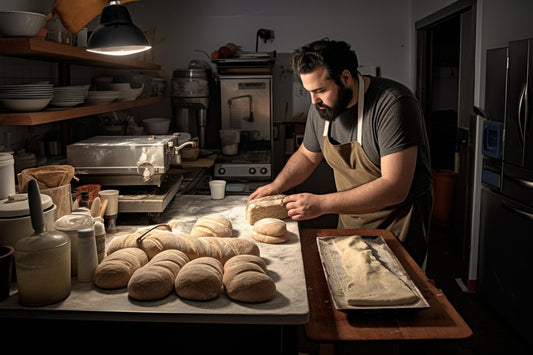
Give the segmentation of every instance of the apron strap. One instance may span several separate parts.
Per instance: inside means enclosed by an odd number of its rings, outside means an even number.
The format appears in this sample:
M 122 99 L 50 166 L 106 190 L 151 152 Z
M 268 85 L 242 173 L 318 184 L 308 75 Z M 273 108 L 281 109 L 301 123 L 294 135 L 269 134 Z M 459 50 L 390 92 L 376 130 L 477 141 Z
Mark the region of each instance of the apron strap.
M 362 125 L 363 121 L 364 105 L 364 81 L 359 72 L 358 74 L 359 87 L 358 102 L 358 115 L 357 136 L 357 142 L 362 145 Z
M 358 74 L 359 87 L 358 94 L 358 111 L 357 134 L 357 141 L 360 145 L 362 141 L 362 128 L 364 109 L 364 81 L 359 72 Z M 323 136 L 328 137 L 330 121 L 326 120 L 324 127 Z

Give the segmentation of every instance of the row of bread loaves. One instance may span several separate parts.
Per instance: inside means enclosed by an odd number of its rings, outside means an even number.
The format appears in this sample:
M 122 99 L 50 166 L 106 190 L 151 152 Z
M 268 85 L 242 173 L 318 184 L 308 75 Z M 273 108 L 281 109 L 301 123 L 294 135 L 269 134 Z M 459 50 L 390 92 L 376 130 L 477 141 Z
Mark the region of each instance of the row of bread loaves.
M 167 296 L 174 290 L 179 297 L 200 301 L 210 300 L 218 297 L 224 290 L 230 299 L 237 301 L 251 303 L 266 302 L 274 297 L 276 290 L 275 284 L 271 277 L 266 273 L 267 269 L 262 258 L 256 255 L 238 255 L 228 260 L 224 266 L 218 259 L 210 257 L 201 257 L 189 261 L 188 257 L 181 251 L 173 249 L 166 250 L 158 254 L 143 266 L 139 267 L 139 263 L 146 262 L 146 256 L 142 250 L 134 248 L 126 248 L 112 254 L 101 263 L 106 274 L 100 271 L 95 279 L 95 284 L 102 288 L 115 288 L 127 286 L 128 293 L 131 298 L 144 301 L 161 299 Z M 129 263 L 130 268 L 123 267 L 127 264 L 120 259 L 121 255 L 136 262 Z M 114 270 L 121 274 L 121 279 L 112 277 Z M 111 264 L 115 268 L 108 268 Z
M 184 252 L 191 260 L 203 256 L 209 256 L 221 259 L 223 263 L 232 256 L 240 254 L 255 254 L 259 255 L 259 249 L 255 243 L 246 239 L 234 238 L 203 237 L 195 238 L 185 234 L 166 230 L 154 229 L 150 231 L 140 238 L 149 228 L 143 228 L 129 235 L 120 236 L 112 239 L 108 247 L 108 254 L 111 254 L 120 249 L 131 247 L 137 247 L 145 251 L 150 259 L 163 250 L 172 249 L 176 249 Z

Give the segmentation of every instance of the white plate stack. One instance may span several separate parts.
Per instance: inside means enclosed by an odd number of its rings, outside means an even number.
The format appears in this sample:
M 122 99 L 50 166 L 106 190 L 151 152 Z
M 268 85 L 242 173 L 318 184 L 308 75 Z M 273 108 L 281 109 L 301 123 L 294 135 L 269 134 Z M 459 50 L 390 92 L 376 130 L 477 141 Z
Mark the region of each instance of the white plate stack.
M 109 103 L 115 100 L 119 97 L 119 91 L 89 91 L 86 101 L 89 104 L 102 104 Z
M 6 85 L 0 86 L 0 102 L 9 110 L 17 112 L 31 112 L 40 111 L 49 104 L 53 97 L 53 84 L 49 84 L 48 82 L 44 82 L 40 83 L 11 85 Z
M 49 104 L 58 107 L 72 107 L 79 104 L 84 103 L 86 96 L 85 92 L 88 93 L 88 89 L 89 85 L 85 86 L 81 85 L 74 86 L 67 86 L 55 87 L 53 91 L 55 95 Z

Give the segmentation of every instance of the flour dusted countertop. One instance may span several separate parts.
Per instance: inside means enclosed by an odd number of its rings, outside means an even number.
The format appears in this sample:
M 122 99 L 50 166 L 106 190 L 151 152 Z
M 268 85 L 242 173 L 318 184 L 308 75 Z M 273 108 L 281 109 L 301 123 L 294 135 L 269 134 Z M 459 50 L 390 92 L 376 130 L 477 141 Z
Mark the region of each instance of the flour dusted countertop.
M 62 319 L 132 321 L 146 321 L 188 323 L 266 324 L 303 324 L 307 322 L 309 314 L 305 277 L 297 222 L 286 219 L 290 239 L 282 244 L 267 244 L 254 241 L 250 236 L 251 226 L 245 222 L 245 209 L 248 196 L 227 196 L 221 200 L 212 200 L 210 196 L 188 195 L 177 195 L 161 216 L 161 223 L 169 223 L 174 230 L 188 234 L 198 218 L 210 214 L 222 214 L 231 220 L 233 225 L 233 237 L 246 239 L 256 242 L 267 265 L 268 272 L 275 282 L 277 291 L 273 299 L 265 303 L 251 304 L 234 302 L 223 294 L 215 300 L 204 302 L 181 299 L 174 293 L 160 300 L 154 301 L 137 301 L 129 298 L 126 289 L 110 290 L 99 289 L 91 283 L 79 283 L 75 277 L 72 280 L 72 291 L 70 296 L 61 302 L 45 307 L 25 307 L 18 304 L 16 290 L 12 290 L 10 297 L 0 303 L 0 316 Z M 107 236 L 106 245 L 115 237 L 130 233 L 145 226 L 118 225 L 116 233 Z

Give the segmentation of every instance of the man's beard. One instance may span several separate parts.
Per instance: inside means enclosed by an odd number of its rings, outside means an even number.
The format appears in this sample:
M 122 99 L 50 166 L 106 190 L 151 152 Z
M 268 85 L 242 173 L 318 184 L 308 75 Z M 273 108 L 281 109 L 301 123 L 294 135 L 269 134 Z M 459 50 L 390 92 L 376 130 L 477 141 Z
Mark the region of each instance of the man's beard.
M 348 88 L 341 85 L 337 101 L 333 107 L 333 108 L 323 104 L 322 102 L 315 104 L 315 106 L 321 118 L 322 118 L 328 121 L 331 121 L 345 111 L 347 107 L 353 96 L 353 92 L 351 88 Z

